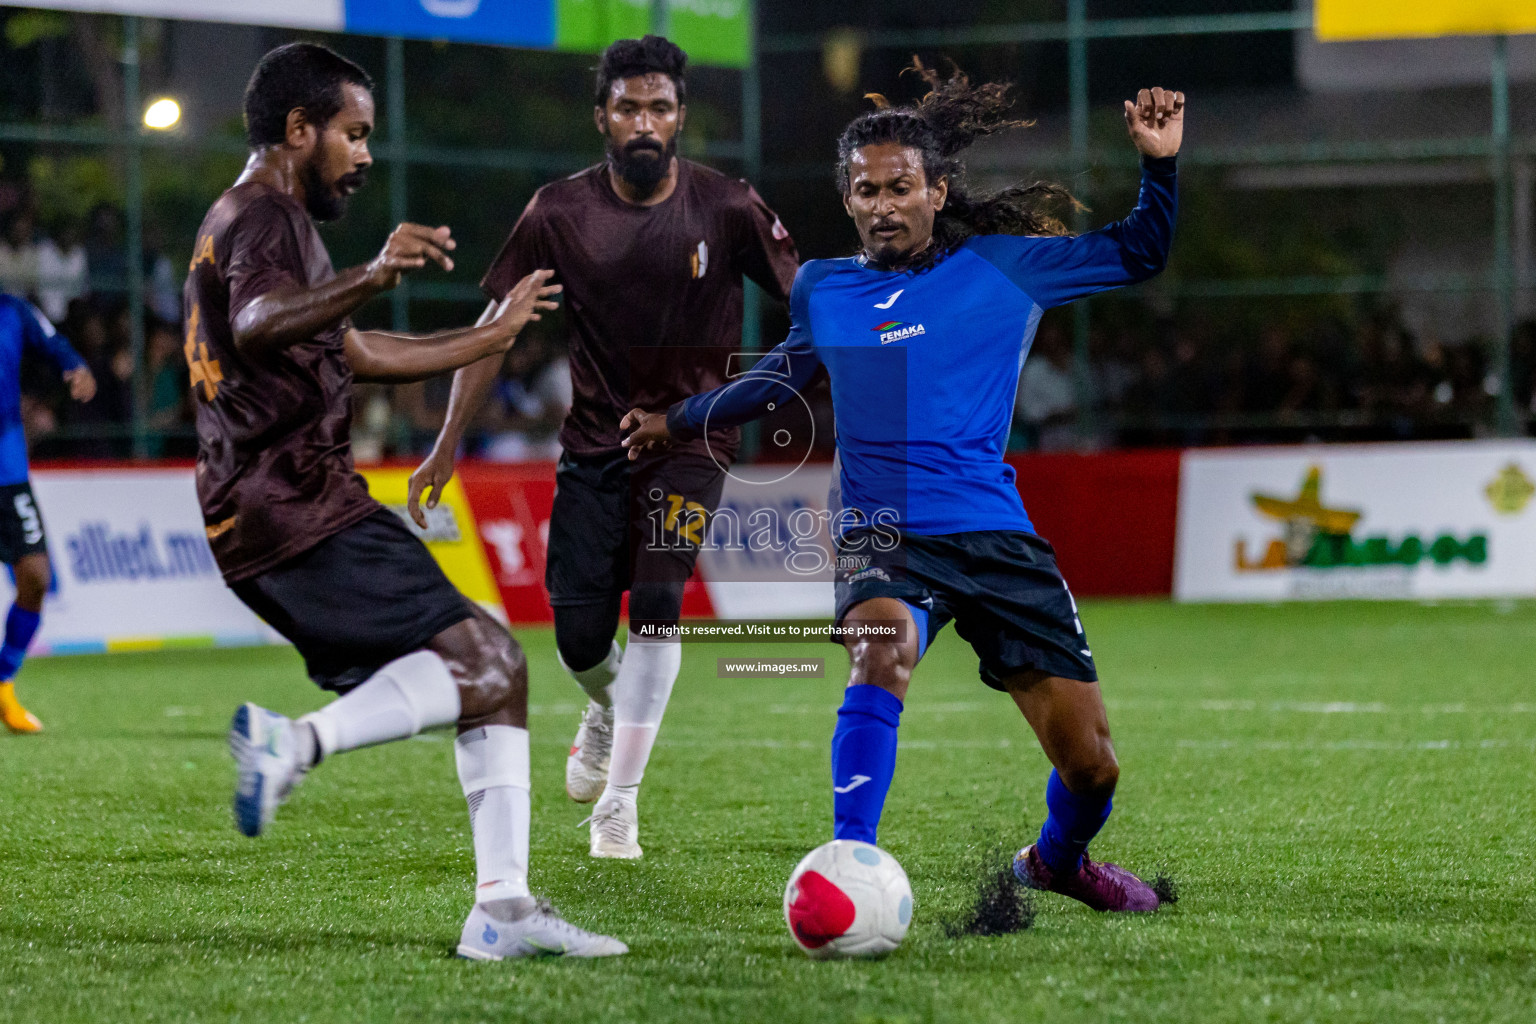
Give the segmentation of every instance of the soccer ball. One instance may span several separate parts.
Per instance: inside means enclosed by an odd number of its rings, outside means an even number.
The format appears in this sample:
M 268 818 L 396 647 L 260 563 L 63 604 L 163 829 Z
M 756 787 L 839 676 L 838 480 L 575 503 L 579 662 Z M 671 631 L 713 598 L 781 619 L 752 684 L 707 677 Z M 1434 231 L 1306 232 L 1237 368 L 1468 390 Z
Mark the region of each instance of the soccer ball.
M 852 840 L 834 840 L 811 851 L 792 871 L 784 896 L 784 914 L 794 941 L 813 959 L 878 956 L 894 950 L 902 941 L 910 923 L 913 904 L 911 888 L 905 872 L 893 857 L 871 844 Z

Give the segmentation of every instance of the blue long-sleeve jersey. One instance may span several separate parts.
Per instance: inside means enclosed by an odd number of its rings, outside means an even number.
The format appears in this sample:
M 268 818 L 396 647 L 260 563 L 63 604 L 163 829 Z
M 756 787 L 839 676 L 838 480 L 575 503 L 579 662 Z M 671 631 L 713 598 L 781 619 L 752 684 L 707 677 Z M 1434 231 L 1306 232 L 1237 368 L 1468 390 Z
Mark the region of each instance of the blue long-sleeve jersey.
M 27 448 L 21 412 L 20 370 L 24 351 L 29 348 L 43 353 L 64 373 L 84 365 L 84 361 L 44 315 L 25 300 L 6 294 L 0 294 L 0 486 L 26 482 L 28 478 Z
M 738 425 L 759 417 L 806 385 L 821 365 L 830 373 L 839 467 L 832 502 L 835 534 L 860 523 L 881 522 L 915 534 L 934 535 L 979 530 L 1033 530 L 1016 487 L 1014 470 L 1003 461 L 1019 375 L 1044 310 L 1093 293 L 1149 279 L 1164 267 L 1170 250 L 1177 208 L 1175 159 L 1144 160 L 1138 205 L 1126 219 L 1078 237 L 978 235 L 928 269 L 898 272 L 876 270 L 858 258 L 812 261 L 802 266 L 792 290 L 790 335 L 749 371 L 723 386 L 676 404 L 668 411 L 668 428 L 676 438 L 695 437 L 706 427 Z

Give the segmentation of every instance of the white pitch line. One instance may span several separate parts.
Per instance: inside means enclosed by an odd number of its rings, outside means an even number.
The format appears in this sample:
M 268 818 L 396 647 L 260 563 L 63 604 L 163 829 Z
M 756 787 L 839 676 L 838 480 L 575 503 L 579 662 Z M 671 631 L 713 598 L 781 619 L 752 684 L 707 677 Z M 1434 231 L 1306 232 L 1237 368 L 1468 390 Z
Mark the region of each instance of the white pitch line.
M 1181 739 L 1175 744 L 1180 749 L 1219 750 L 1351 751 L 1415 752 L 1453 750 L 1496 750 L 1517 747 L 1536 749 L 1536 740 L 1487 739 L 1476 741 L 1436 740 L 1414 741 L 1351 740 L 1329 741 L 1243 740 L 1197 740 Z
M 554 704 L 529 704 L 528 709 L 528 715 L 533 716 L 557 715 L 562 716 L 575 714 L 579 709 L 577 704 L 556 703 Z
M 789 750 L 826 749 L 826 743 L 806 740 L 790 741 L 756 738 L 732 739 L 669 739 L 664 736 L 657 741 L 659 746 L 680 748 L 703 749 L 749 748 L 775 750 Z M 1006 738 L 993 740 L 926 740 L 898 741 L 898 748 L 904 750 L 999 750 L 1012 748 L 1012 741 Z
M 1257 712 L 1309 714 L 1465 714 L 1498 715 L 1525 714 L 1536 712 L 1536 703 L 1519 702 L 1501 705 L 1470 705 L 1463 703 L 1407 705 L 1393 705 L 1381 702 L 1333 701 L 1279 701 L 1264 703 L 1250 699 L 1184 701 L 1146 698 L 1110 698 L 1105 700 L 1106 708 L 1117 711 L 1197 711 L 1221 713 L 1248 713 Z
M 1262 703 L 1252 699 L 1211 699 L 1194 701 L 1151 698 L 1107 698 L 1104 705 L 1111 710 L 1127 712 L 1146 711 L 1196 711 L 1216 713 L 1372 714 L 1457 714 L 1504 715 L 1536 713 L 1536 703 L 1519 702 L 1510 704 L 1481 706 L 1462 703 L 1410 705 L 1391 705 L 1383 702 L 1337 701 L 1279 701 Z M 970 713 L 993 710 L 1000 706 L 999 702 L 957 701 L 928 704 L 908 703 L 905 711 L 912 714 Z M 835 714 L 836 704 L 772 704 L 767 709 L 768 713 L 779 715 Z M 556 705 L 560 713 L 575 710 L 574 706 Z

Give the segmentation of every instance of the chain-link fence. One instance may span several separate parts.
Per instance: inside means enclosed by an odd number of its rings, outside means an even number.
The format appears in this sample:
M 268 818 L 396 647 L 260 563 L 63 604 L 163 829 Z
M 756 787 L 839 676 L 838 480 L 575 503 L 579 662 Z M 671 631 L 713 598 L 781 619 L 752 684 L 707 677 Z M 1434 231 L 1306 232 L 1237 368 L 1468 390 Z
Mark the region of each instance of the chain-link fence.
M 930 66 L 949 59 L 977 79 L 1013 81 L 1033 128 L 970 154 L 971 178 L 984 186 L 1044 178 L 1065 182 L 1091 209 L 1085 227 L 1123 217 L 1135 202 L 1136 160 L 1124 133 L 1119 103 L 1145 85 L 1175 86 L 1189 95 L 1178 235 L 1169 271 L 1150 284 L 1048 313 L 1023 376 L 1014 442 L 1033 447 L 1407 439 L 1522 433 L 1529 429 L 1536 389 L 1532 206 L 1536 140 L 1536 38 L 1458 38 L 1372 43 L 1318 43 L 1309 6 L 1278 0 L 1238 2 L 1091 0 L 997 5 L 959 0 L 939 10 L 853 4 L 818 10 L 819 21 L 765 27 L 761 43 L 768 188 L 810 255 L 846 254 L 853 242 L 830 184 L 830 141 L 875 90 L 910 98 L 920 85 L 901 73 L 915 54 Z M 814 91 L 829 98 L 806 111 L 794 98 Z
M 832 184 L 833 140 L 873 90 L 908 99 L 918 86 L 902 72 L 914 54 L 933 64 L 949 59 L 978 79 L 1013 81 L 1032 128 L 974 150 L 969 167 L 978 185 L 1044 177 L 1065 182 L 1089 209 L 1084 228 L 1121 217 L 1135 201 L 1136 159 L 1124 137 L 1118 102 L 1143 84 L 1179 87 L 1190 97 L 1179 232 L 1170 269 L 1153 283 L 1048 314 L 1023 378 L 1014 444 L 1038 447 L 1455 437 L 1529 430 L 1534 395 L 1533 168 L 1536 164 L 1536 39 L 1454 39 L 1374 44 L 1318 44 L 1308 9 L 1280 0 L 1216 3 L 1211 0 L 955 0 L 943 6 L 900 0 L 832 5 L 770 0 L 758 5 L 758 62 L 744 72 L 702 67 L 693 70 L 683 152 L 754 180 L 810 258 L 847 255 L 857 243 Z M 31 294 L 91 360 L 104 387 L 90 407 L 72 406 L 46 366 L 27 369 L 25 415 L 38 457 L 186 456 L 193 450 L 180 324 L 180 287 L 197 221 L 243 164 L 239 91 L 260 53 L 298 32 L 0 8 L 6 57 L 0 72 L 0 288 Z M 340 267 L 368 259 L 397 219 L 450 224 L 460 245 L 456 274 L 425 274 L 359 312 L 360 323 L 431 328 L 471 321 L 483 303 L 475 282 L 536 187 L 601 158 L 591 115 L 590 56 L 330 35 L 323 40 L 367 66 L 380 85 L 375 181 L 324 234 Z M 362 393 L 358 448 L 365 454 L 411 456 L 431 439 L 446 399 L 446 381 Z M 509 386 L 485 433 L 528 420 L 515 410 L 561 353 L 561 324 L 546 322 L 539 365 L 509 364 Z M 179 99 L 183 120 L 169 132 L 145 128 L 142 111 L 160 95 Z M 748 319 L 748 346 L 781 338 L 786 314 L 769 306 Z

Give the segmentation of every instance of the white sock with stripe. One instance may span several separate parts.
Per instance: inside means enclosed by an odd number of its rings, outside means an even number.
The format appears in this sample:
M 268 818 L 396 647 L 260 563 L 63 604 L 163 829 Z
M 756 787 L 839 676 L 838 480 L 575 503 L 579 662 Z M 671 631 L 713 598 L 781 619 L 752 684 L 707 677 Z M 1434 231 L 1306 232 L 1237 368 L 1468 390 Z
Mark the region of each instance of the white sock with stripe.
M 530 895 L 527 881 L 531 808 L 529 734 L 526 729 L 503 725 L 490 725 L 463 732 L 455 741 L 455 759 L 461 784 L 469 807 L 476 864 L 476 903 Z
M 671 693 L 681 665 L 681 644 L 676 641 L 658 642 L 639 639 L 631 632 L 617 677 L 612 686 L 615 726 L 608 782 L 599 804 L 614 799 L 631 803 L 635 801 Z

